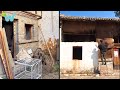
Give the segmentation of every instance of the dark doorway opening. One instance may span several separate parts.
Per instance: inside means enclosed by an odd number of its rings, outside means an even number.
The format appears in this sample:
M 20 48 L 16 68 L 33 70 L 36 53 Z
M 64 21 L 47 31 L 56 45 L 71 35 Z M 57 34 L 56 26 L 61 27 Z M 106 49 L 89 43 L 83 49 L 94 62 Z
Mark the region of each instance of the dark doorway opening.
M 82 60 L 82 47 L 80 46 L 73 46 L 73 61 L 74 59 L 81 60 Z
M 6 35 L 9 48 L 9 49 L 11 52 L 13 59 L 14 57 L 14 40 L 13 27 L 13 22 L 8 21 L 10 22 L 6 22 L 4 18 L 2 18 L 2 28 L 5 28 Z
M 119 50 L 119 59 L 117 69 L 120 70 L 120 47 Z M 119 39 L 120 39 L 120 38 L 119 37 Z

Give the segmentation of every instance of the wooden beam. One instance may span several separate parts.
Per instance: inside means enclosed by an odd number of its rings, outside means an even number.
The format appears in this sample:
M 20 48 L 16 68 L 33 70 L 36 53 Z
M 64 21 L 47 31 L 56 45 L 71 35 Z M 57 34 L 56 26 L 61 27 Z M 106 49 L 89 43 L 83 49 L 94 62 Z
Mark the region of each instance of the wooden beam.
M 3 49 L 5 57 L 7 70 L 8 72 L 9 79 L 13 79 L 12 65 L 11 64 L 13 63 L 11 63 L 13 59 L 12 58 L 11 54 L 10 54 L 8 45 L 6 35 L 4 27 L 3 29 L 0 29 L 1 34 L 1 38 L 3 45 Z
M 2 42 L 1 34 L 1 30 L 0 32 L 0 42 L 1 40 L 0 45 L 0 55 L 2 63 L 4 67 L 5 72 L 8 78 L 9 78 L 8 70 L 7 70 L 5 57 L 4 55 L 3 48 L 2 50 L 3 46 L 1 42 Z
M 3 27 L 3 39 L 5 48 L 6 56 L 7 59 L 6 60 L 9 72 L 9 78 L 11 79 L 15 78 L 13 76 L 12 67 L 14 64 L 11 53 L 10 53 L 7 40 L 5 29 Z

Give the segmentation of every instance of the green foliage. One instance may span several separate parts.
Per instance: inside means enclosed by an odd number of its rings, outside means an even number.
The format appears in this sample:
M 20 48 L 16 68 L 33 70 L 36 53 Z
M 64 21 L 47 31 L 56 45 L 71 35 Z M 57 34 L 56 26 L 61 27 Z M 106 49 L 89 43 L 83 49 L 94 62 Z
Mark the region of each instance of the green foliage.
M 6 14 L 3 10 L 2 12 L 2 16 L 5 17 L 6 15 Z
M 55 64 L 53 67 L 53 71 L 55 72 L 59 72 L 60 67 L 59 64 Z

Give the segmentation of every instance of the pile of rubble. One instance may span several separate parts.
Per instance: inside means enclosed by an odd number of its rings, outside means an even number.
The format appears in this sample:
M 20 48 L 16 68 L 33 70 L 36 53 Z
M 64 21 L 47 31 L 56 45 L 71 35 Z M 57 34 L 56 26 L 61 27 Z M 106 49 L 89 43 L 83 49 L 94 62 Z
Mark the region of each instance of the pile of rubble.
M 33 63 L 34 66 L 33 59 L 34 61 L 36 60 L 38 62 L 37 60 L 39 60 L 43 63 L 39 63 L 41 64 L 37 66 L 41 66 L 41 68 L 38 69 L 41 69 L 41 70 L 38 70 L 42 72 L 42 64 L 43 65 L 44 65 L 46 70 L 48 71 L 46 72 L 51 72 L 52 70 L 52 65 L 53 63 L 50 58 L 50 55 L 45 54 L 43 50 L 41 48 L 37 48 L 35 52 L 33 52 L 31 48 L 22 48 L 18 53 L 16 56 L 17 57 L 12 58 L 11 52 L 10 52 L 8 44 L 6 35 L 5 30 L 6 29 L 2 28 L 0 30 L 0 42 L 1 40 L 0 45 L 0 62 L 1 60 L 0 65 L 1 63 L 0 68 L 1 68 L 0 71 L 1 72 L 6 76 L 4 78 L 11 79 L 15 79 L 14 78 L 16 74 L 16 72 L 19 72 L 21 70 L 17 70 L 16 67 L 17 65 L 17 67 L 20 66 L 19 68 L 21 68 L 22 66 L 22 70 L 25 71 L 23 67 L 24 66 L 27 65 L 28 68 L 28 66 L 32 66 L 31 63 Z M 1 80 L 3 77 L 4 76 L 0 77 Z M 18 61 L 19 63 L 21 65 L 18 65 Z

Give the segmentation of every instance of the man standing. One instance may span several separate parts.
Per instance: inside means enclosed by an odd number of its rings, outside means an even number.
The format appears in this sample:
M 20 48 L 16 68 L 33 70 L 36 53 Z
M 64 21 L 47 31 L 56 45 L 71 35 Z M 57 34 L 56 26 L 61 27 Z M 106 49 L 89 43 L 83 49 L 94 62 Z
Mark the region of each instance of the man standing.
M 108 45 L 106 44 L 104 40 L 100 40 L 100 44 L 98 46 L 99 50 L 100 48 L 101 57 L 102 65 L 106 65 L 106 60 L 105 56 L 107 49 Z

